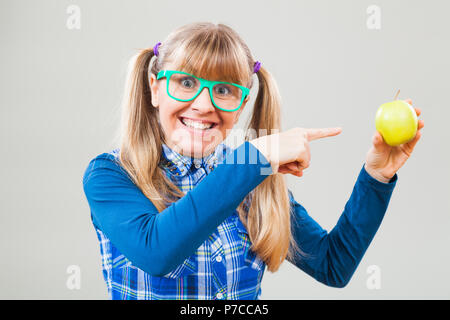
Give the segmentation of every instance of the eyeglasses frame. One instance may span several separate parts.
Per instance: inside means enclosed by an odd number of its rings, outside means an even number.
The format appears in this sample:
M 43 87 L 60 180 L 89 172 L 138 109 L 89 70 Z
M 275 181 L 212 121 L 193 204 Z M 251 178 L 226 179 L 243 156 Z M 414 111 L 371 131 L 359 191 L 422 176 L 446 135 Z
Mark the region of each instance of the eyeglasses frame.
M 238 111 L 241 107 L 245 98 L 249 95 L 250 89 L 241 85 L 233 83 L 221 81 L 212 81 L 197 77 L 197 76 L 182 71 L 172 70 L 162 70 L 158 72 L 156 79 L 159 80 L 165 77 L 167 80 L 166 89 L 169 96 L 175 100 L 185 102 L 194 100 L 202 91 L 206 87 L 209 91 L 211 100 L 214 106 L 219 109 L 223 111 L 230 112 Z M 169 83 L 171 75 L 175 73 L 179 73 L 183 74 L 188 75 L 199 80 L 200 84 L 200 88 L 196 94 L 190 99 L 182 99 L 176 98 L 170 94 L 169 89 Z M 216 105 L 213 96 L 212 90 L 215 84 L 226 84 L 235 86 L 241 89 L 243 93 L 239 106 L 235 109 L 231 110 L 224 109 Z

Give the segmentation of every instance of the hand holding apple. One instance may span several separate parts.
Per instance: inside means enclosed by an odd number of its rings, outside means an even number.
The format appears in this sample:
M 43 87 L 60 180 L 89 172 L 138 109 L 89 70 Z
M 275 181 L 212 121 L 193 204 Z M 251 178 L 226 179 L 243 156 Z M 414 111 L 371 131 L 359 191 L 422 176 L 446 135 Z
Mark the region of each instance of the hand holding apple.
M 421 136 L 421 130 L 424 126 L 424 120 L 417 120 L 416 115 L 418 116 L 422 113 L 420 109 L 414 108 L 415 115 L 409 115 L 405 109 L 400 114 L 401 119 L 397 123 L 397 129 L 389 128 L 389 123 L 380 121 L 381 117 L 377 111 L 376 124 L 377 130 L 374 134 L 372 140 L 373 145 L 366 155 L 365 169 L 372 177 L 382 182 L 387 183 L 403 165 L 410 156 L 416 144 Z M 404 101 L 412 107 L 412 102 L 410 98 Z M 382 135 L 378 130 L 382 130 Z

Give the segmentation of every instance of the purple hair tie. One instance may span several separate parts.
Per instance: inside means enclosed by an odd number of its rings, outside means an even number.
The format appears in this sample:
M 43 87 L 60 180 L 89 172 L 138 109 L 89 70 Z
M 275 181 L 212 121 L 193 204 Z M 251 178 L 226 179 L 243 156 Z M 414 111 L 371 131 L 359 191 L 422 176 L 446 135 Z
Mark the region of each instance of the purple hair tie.
M 161 44 L 161 42 L 158 42 L 153 48 L 154 53 L 157 57 L 159 55 L 158 48 Z
M 254 73 L 257 73 L 259 70 L 261 66 L 261 63 L 258 61 L 256 61 L 254 65 Z

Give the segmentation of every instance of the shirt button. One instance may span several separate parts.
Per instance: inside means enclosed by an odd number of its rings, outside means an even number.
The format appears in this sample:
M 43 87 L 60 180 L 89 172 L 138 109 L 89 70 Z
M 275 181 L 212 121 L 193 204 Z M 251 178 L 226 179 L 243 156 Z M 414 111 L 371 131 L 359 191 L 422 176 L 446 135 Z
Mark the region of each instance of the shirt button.
M 222 299 L 223 298 L 223 294 L 220 292 L 219 291 L 216 295 L 217 299 Z
M 200 163 L 196 162 L 195 165 L 195 166 L 197 169 L 200 168 L 201 164 L 200 166 Z
M 216 257 L 216 261 L 220 263 L 222 261 L 222 257 L 220 255 Z

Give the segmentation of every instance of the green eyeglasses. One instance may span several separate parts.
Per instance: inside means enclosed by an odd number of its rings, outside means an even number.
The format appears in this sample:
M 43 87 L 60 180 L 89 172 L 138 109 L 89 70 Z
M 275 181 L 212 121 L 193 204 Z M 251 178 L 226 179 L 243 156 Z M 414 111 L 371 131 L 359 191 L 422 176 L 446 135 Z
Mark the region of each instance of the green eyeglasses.
M 158 72 L 157 78 L 158 80 L 165 77 L 167 80 L 167 92 L 170 97 L 176 100 L 184 102 L 194 100 L 205 87 L 208 87 L 212 103 L 217 108 L 224 111 L 231 112 L 238 110 L 247 96 L 249 95 L 250 89 L 246 87 L 233 83 L 218 81 L 211 81 L 197 77 L 191 74 L 185 72 L 172 70 L 162 70 Z

